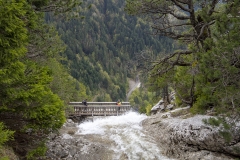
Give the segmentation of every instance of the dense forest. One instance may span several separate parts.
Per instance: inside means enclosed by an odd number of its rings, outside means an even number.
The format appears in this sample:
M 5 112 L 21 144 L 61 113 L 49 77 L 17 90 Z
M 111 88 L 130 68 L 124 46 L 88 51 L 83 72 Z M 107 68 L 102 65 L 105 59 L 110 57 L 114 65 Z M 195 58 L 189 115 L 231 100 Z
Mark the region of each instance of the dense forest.
M 92 5 L 90 9 L 84 10 L 81 14 L 86 18 L 82 19 L 74 19 L 67 21 L 51 15 L 46 15 L 47 22 L 55 25 L 62 39 L 67 46 L 66 51 L 61 55 L 66 58 L 62 63 L 67 67 L 68 67 L 72 76 L 87 87 L 87 94 L 95 101 L 115 101 L 118 99 L 125 101 L 128 87 L 128 78 L 133 78 L 134 80 L 137 73 L 136 66 L 133 61 L 136 59 L 136 54 L 148 48 L 152 50 L 155 55 L 161 52 L 167 53 L 172 50 L 172 41 L 163 37 L 151 35 L 151 29 L 148 23 L 138 18 L 127 15 L 124 11 L 124 0 L 115 1 L 111 0 L 106 0 L 102 1 L 88 1 L 88 3 Z
M 225 119 L 227 115 L 232 122 L 238 120 L 240 111 L 239 82 L 240 55 L 239 18 L 240 2 L 235 0 L 229 0 L 223 3 L 216 0 L 201 0 L 197 1 L 189 0 L 126 0 L 100 0 L 83 2 L 79 0 L 0 0 L 0 118 L 0 156 L 2 160 L 10 156 L 7 151 L 11 149 L 22 159 L 33 159 L 44 155 L 46 148 L 44 144 L 47 136 L 51 133 L 58 130 L 64 123 L 70 109 L 67 104 L 71 101 L 81 101 L 85 98 L 94 101 L 114 101 L 118 99 L 125 100 L 128 89 L 128 79 L 133 79 L 140 74 L 142 86 L 131 95 L 130 102 L 142 112 L 149 112 L 152 106 L 151 98 L 157 95 L 164 97 L 166 102 L 170 101 L 166 95 L 172 90 L 176 92 L 176 106 L 183 106 L 190 105 L 192 113 L 205 114 L 207 109 L 220 116 L 219 121 L 223 122 L 225 128 L 230 128 Z

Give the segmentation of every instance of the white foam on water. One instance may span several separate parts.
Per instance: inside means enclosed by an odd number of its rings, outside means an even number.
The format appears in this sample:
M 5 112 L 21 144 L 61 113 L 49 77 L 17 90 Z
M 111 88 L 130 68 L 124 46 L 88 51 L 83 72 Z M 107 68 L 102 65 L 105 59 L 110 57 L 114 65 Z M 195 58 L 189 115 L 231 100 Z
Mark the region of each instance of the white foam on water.
M 160 150 L 157 145 L 154 141 L 151 135 L 145 135 L 142 130 L 141 121 L 148 117 L 145 115 L 130 111 L 124 115 L 118 116 L 114 116 L 99 118 L 91 122 L 84 122 L 77 127 L 79 127 L 78 134 L 82 135 L 91 134 L 97 134 L 102 135 L 103 138 L 110 139 L 116 143 L 111 146 L 111 148 L 116 154 L 113 160 L 119 159 L 122 153 L 126 154 L 129 160 L 138 159 L 147 160 L 151 159 L 152 160 L 165 160 L 169 159 L 163 156 L 162 157 Z
M 128 126 L 130 125 L 131 127 L 142 128 L 138 125 L 136 125 L 147 117 L 146 115 L 135 113 L 137 112 L 127 112 L 129 113 L 119 116 L 112 116 L 99 118 L 93 121 L 89 121 L 81 123 L 78 127 L 79 127 L 78 133 L 83 135 L 88 134 L 99 134 L 104 135 L 106 131 L 107 133 L 109 132 L 108 129 L 114 127 L 124 126 Z

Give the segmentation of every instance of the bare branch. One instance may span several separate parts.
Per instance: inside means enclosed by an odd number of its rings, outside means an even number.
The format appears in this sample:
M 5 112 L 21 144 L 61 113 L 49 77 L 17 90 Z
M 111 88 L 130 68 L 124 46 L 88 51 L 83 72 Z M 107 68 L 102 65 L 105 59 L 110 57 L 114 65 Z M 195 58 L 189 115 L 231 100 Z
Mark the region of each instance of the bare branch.
M 178 2 L 184 4 L 188 5 L 190 2 L 190 0 L 177 0 Z
M 191 18 L 188 16 L 178 15 L 173 12 L 170 12 L 170 14 L 174 17 L 179 20 L 187 20 Z
M 184 11 L 189 12 L 190 14 L 191 10 L 187 8 L 186 8 L 179 3 L 181 1 L 173 0 L 171 1 L 178 7 Z M 183 3 L 185 4 L 189 4 L 189 2 L 187 3 Z
M 211 7 L 207 14 L 210 16 L 211 15 L 212 15 L 216 6 L 219 1 L 220 0 L 213 0 L 211 4 Z
M 197 40 L 201 39 L 199 38 L 202 37 L 203 34 L 206 29 L 207 28 L 211 25 L 215 23 L 215 20 L 214 20 L 210 22 L 205 24 L 201 27 L 200 33 L 198 35 Z
M 157 67 L 158 68 L 157 71 L 150 75 L 153 76 L 162 75 L 168 72 L 173 69 L 174 69 L 175 66 L 191 66 L 191 63 L 187 62 L 184 62 L 181 58 L 182 55 L 185 55 L 192 54 L 192 51 L 187 50 L 185 51 L 180 51 L 174 52 L 174 53 L 164 57 L 161 60 L 157 61 L 152 61 L 153 66 L 152 64 L 151 70 L 152 70 Z M 177 59 L 174 59 L 175 58 Z

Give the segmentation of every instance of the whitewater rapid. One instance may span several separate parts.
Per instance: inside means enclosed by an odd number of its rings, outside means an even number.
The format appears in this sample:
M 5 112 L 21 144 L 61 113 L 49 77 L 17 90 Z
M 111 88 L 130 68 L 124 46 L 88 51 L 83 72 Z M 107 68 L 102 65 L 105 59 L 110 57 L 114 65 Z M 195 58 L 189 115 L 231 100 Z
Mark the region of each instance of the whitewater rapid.
M 114 155 L 113 156 L 113 160 L 117 160 L 121 159 L 122 155 L 124 155 L 124 159 L 133 160 L 167 160 L 169 159 L 161 155 L 161 149 L 157 145 L 152 137 L 147 133 L 143 129 L 141 125 L 141 121 L 147 118 L 147 116 L 143 114 L 135 113 L 137 112 L 130 111 L 124 115 L 118 116 L 101 117 L 95 118 L 91 121 L 87 121 L 82 123 L 78 126 L 79 130 L 78 130 L 77 134 L 82 135 L 94 135 L 101 138 L 104 141 L 109 141 L 114 142 L 109 144 L 109 149 L 113 151 Z

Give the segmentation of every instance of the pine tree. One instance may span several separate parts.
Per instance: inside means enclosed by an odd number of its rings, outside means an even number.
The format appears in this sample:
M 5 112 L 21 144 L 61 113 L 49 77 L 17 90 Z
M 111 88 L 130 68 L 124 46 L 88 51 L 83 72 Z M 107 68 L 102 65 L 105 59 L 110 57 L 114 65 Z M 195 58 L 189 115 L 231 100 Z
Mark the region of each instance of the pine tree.
M 39 152 L 29 151 L 34 149 L 41 150 L 45 150 L 38 147 L 47 135 L 47 134 L 60 128 L 65 121 L 65 107 L 63 102 L 58 95 L 60 93 L 55 90 L 55 95 L 49 86 L 53 79 L 53 74 L 49 67 L 46 66 L 49 59 L 49 57 L 54 57 L 57 52 L 61 52 L 63 48 L 57 47 L 60 39 L 56 36 L 48 36 L 52 34 L 51 27 L 44 27 L 43 20 L 42 22 L 43 15 L 35 12 L 29 4 L 24 0 L 14 1 L 0 0 L 0 26 L 1 30 L 0 39 L 0 89 L 0 121 L 6 125 L 8 129 L 15 131 L 13 144 L 27 146 L 26 152 L 29 152 L 28 158 L 31 159 L 31 158 L 40 155 L 34 155 Z M 18 147 L 13 146 L 14 150 L 19 153 Z M 9 138 L 13 132 L 7 132 Z M 25 144 L 17 143 L 24 140 Z M 25 136 L 28 131 L 29 135 Z

